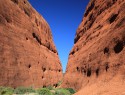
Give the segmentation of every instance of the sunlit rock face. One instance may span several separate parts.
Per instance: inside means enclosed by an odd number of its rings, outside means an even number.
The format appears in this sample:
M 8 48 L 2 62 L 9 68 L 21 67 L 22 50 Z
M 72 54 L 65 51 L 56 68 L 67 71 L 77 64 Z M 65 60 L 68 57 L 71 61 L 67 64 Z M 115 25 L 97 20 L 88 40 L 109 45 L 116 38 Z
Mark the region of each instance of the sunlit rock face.
M 0 86 L 10 86 L 15 87 L 22 86 L 43 87 L 45 87 L 49 85 L 56 86 L 58 82 L 62 79 L 62 68 L 58 55 L 57 51 L 53 42 L 51 31 L 49 26 L 42 16 L 39 15 L 32 7 L 27 0 L 0 0 Z
M 84 15 L 83 19 L 76 32 L 76 36 L 74 41 L 74 45 L 69 55 L 69 58 L 65 76 L 64 77 L 64 81 L 62 85 L 64 87 L 72 87 L 78 90 L 81 90 L 75 95 L 112 95 L 110 94 L 116 95 L 120 95 L 125 94 L 124 90 L 125 86 L 125 34 L 125 0 L 90 0 L 85 12 Z

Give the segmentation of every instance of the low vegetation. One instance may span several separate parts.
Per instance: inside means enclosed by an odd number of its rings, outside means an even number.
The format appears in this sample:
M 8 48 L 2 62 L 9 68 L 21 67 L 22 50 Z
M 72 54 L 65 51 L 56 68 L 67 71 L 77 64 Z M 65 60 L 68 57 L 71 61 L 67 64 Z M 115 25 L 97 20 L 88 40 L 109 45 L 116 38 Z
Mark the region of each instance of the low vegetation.
M 26 87 L 28 88 L 24 87 L 19 87 L 15 89 L 14 90 L 14 94 L 20 94 L 31 93 L 35 93 L 36 91 L 31 87 Z
M 58 88 L 60 89 L 56 89 L 54 95 L 72 95 L 68 90 L 63 88 Z
M 14 91 L 14 89 L 9 87 L 0 87 L 0 95 L 13 95 Z
M 71 95 L 75 93 L 75 92 L 76 91 L 71 88 L 55 88 L 51 86 L 47 86 L 49 87 L 43 88 L 34 89 L 31 87 L 19 87 L 15 89 L 14 88 L 6 87 L 0 87 L 0 95 Z
M 45 88 L 39 88 L 37 91 L 38 94 L 41 95 L 52 95 L 51 91 L 49 89 Z

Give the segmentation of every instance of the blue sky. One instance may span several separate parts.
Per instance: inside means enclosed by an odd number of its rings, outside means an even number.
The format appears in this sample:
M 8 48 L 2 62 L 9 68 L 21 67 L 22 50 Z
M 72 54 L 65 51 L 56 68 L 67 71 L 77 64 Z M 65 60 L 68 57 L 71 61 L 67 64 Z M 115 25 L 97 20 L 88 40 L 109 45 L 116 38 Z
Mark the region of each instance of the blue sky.
M 67 63 L 68 61 L 68 57 L 69 53 L 73 47 L 75 34 L 78 27 L 82 20 L 85 9 L 89 1 L 90 0 L 29 0 L 29 1 L 34 8 L 43 16 L 50 26 L 52 33 L 54 42 L 56 46 L 62 64 L 63 70 L 63 72 L 65 72 Z

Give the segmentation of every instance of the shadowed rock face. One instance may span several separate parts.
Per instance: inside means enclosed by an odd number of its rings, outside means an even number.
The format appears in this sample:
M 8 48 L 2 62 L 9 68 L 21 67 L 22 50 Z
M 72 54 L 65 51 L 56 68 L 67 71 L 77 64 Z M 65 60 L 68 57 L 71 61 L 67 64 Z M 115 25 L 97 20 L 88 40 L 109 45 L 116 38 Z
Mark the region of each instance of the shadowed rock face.
M 69 55 L 69 58 L 65 76 L 64 77 L 64 81 L 62 85 L 64 87 L 72 87 L 78 90 L 83 89 L 76 95 L 105 95 L 109 95 L 113 94 L 114 95 L 118 95 L 119 92 L 121 95 L 124 90 L 125 86 L 125 56 L 125 4 L 125 0 L 91 0 L 87 7 L 84 17 L 81 23 L 78 28 L 76 34 L 74 47 L 72 49 Z
M 57 51 L 53 42 L 51 31 L 48 24 L 47 23 L 43 18 L 43 17 L 38 14 L 32 7 L 28 2 L 27 0 L 0 0 L 0 86 L 10 86 L 14 87 L 21 86 L 28 86 L 39 87 L 51 85 L 55 85 L 59 82 L 58 81 L 62 79 L 62 68 L 58 55 Z

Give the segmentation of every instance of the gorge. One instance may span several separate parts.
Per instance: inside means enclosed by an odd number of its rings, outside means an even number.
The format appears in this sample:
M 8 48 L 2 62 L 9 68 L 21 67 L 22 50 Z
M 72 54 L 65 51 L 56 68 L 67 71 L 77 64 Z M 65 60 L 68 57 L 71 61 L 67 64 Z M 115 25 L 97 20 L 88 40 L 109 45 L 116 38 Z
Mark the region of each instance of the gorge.
M 44 87 L 50 86 L 57 87 L 60 80 L 62 83 L 60 87 L 65 88 L 72 88 L 78 91 L 74 94 L 76 95 L 124 95 L 125 93 L 125 57 L 124 59 L 125 53 L 125 8 L 125 0 L 90 0 L 83 17 L 82 21 L 77 29 L 76 34 L 74 40 L 74 45 L 72 49 L 69 54 L 67 67 L 64 76 L 63 74 L 62 67 L 57 50 L 53 41 L 52 33 L 50 28 L 48 24 L 45 20 L 30 4 L 27 0 L 0 0 L 0 86 L 10 86 L 14 88 L 21 86 L 25 86 L 26 87 L 31 86 L 35 88 Z

